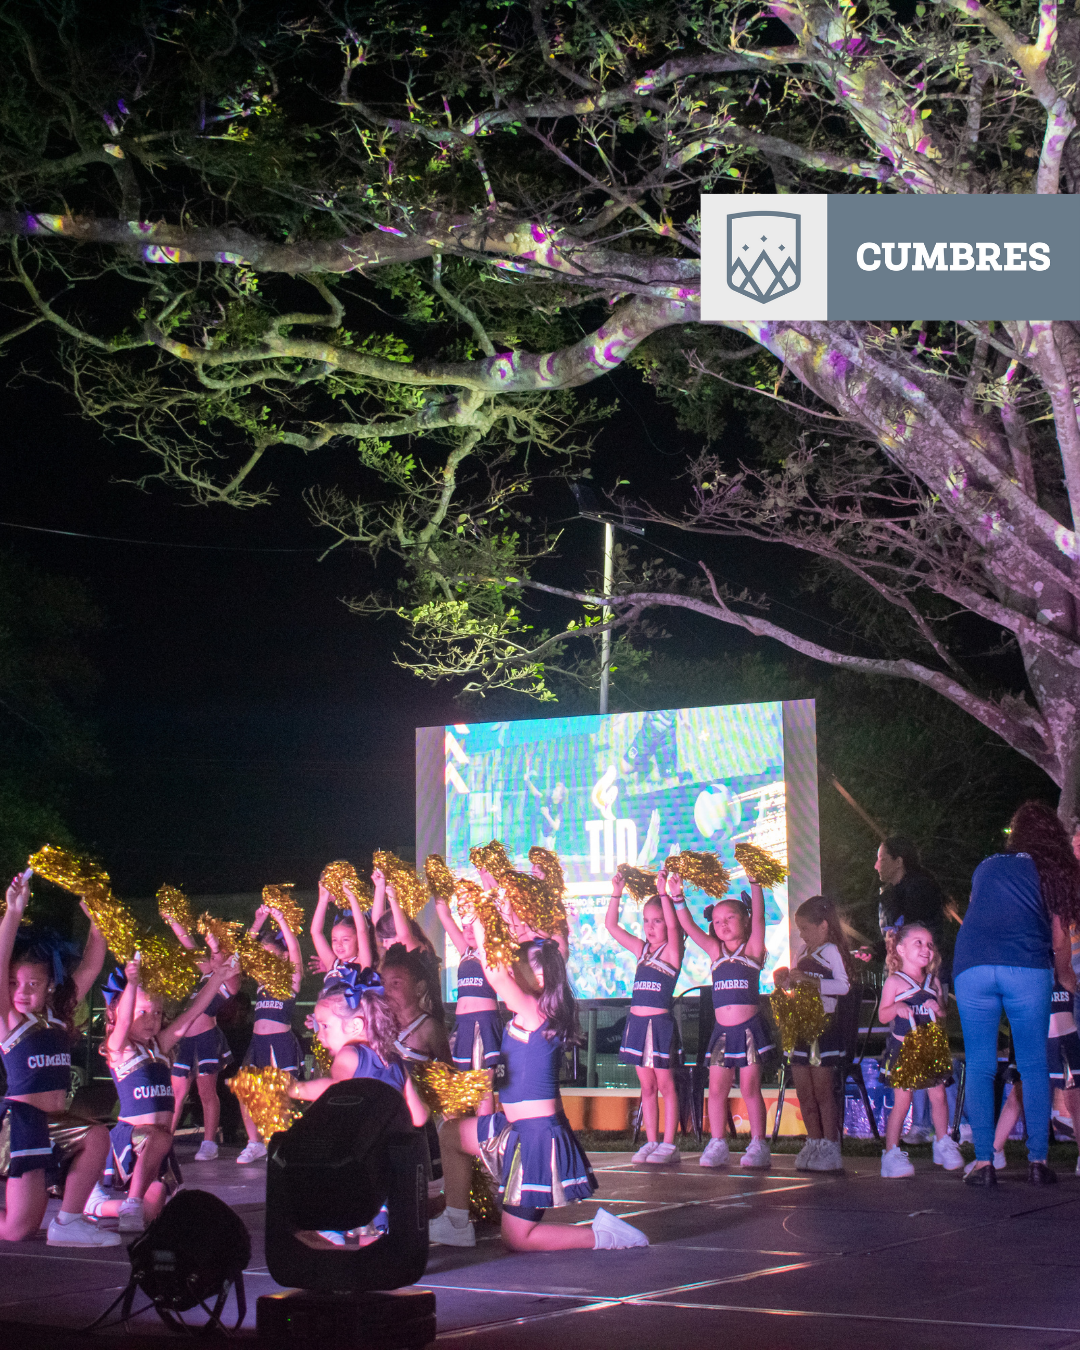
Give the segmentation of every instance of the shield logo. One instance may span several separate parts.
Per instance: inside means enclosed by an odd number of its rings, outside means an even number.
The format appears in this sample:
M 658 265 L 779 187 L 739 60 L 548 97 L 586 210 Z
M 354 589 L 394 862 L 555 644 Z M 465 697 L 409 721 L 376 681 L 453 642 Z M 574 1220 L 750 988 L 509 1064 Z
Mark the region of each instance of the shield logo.
M 737 292 L 765 303 L 798 289 L 801 278 L 800 236 L 801 218 L 799 214 L 775 212 L 749 212 L 728 215 L 728 286 Z

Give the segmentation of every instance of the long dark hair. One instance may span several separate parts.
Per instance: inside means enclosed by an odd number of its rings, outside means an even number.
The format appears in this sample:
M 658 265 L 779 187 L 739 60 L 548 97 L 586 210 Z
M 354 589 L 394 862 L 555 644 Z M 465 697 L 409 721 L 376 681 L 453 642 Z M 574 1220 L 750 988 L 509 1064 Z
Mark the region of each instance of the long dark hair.
M 853 933 L 841 916 L 834 902 L 826 897 L 820 895 L 811 897 L 798 906 L 794 916 L 814 924 L 827 923 L 828 940 L 835 945 L 840 953 L 846 970 L 849 976 L 854 972 L 853 960 L 849 947 L 849 932 Z
M 441 998 L 438 966 L 431 960 L 424 949 L 409 950 L 401 942 L 395 942 L 388 948 L 379 968 L 382 973 L 391 968 L 407 970 L 417 984 L 423 984 L 424 991 L 419 1000 L 420 1007 L 441 1025 L 445 1026 L 445 1009 Z
M 886 838 L 883 842 L 885 850 L 890 857 L 903 862 L 905 874 L 913 876 L 922 875 L 927 876 L 931 875 L 923 864 L 920 851 L 917 844 L 908 837 L 900 835 L 894 835 Z
M 1038 874 L 1042 896 L 1050 913 L 1058 917 L 1066 928 L 1080 924 L 1080 864 L 1073 852 L 1070 838 L 1055 811 L 1043 802 L 1029 800 L 1017 810 L 1010 823 L 1006 851 L 1010 853 L 1026 853 L 1032 858 Z
M 576 1003 L 569 984 L 565 962 L 557 943 L 551 939 L 539 939 L 524 945 L 522 952 L 531 968 L 543 981 L 543 989 L 538 1000 L 539 1010 L 547 1020 L 543 1033 L 548 1040 L 560 1039 L 566 1045 L 582 1044 L 584 1040 L 579 1026 Z
M 44 936 L 17 943 L 10 959 L 9 969 L 13 971 L 20 965 L 36 965 L 44 968 L 48 979 L 54 986 L 52 992 L 47 995 L 46 1005 L 54 1017 L 63 1023 L 69 1035 L 74 1035 L 74 1015 L 78 1002 L 76 985 L 68 969 L 73 954 L 78 955 L 73 945 L 49 933 Z

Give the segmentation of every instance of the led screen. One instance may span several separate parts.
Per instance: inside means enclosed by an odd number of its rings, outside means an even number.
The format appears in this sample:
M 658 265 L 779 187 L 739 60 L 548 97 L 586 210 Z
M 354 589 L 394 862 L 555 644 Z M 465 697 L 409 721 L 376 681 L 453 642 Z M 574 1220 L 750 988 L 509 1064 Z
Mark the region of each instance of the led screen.
M 469 865 L 469 847 L 499 838 L 520 869 L 528 871 L 527 851 L 534 842 L 559 852 L 568 882 L 572 979 L 578 998 L 629 997 L 633 983 L 634 959 L 607 934 L 604 921 L 611 876 L 622 862 L 657 869 L 668 855 L 680 850 L 715 851 L 732 874 L 735 895 L 747 885 L 732 850 L 739 841 L 755 842 L 787 862 L 789 853 L 789 772 L 785 773 L 785 710 L 810 709 L 799 728 L 804 760 L 813 757 L 812 704 L 761 703 L 567 718 L 464 724 L 418 732 L 418 854 L 441 850 L 455 873 L 476 876 Z M 766 894 L 768 971 L 789 961 L 788 885 Z M 708 958 L 688 942 L 678 989 L 709 983 Z M 626 895 L 622 907 L 622 925 L 640 934 L 640 908 Z M 446 943 L 447 997 L 454 998 L 457 953 Z M 707 896 L 688 888 L 689 907 L 700 923 Z M 813 849 L 816 853 L 816 782 L 812 805 Z

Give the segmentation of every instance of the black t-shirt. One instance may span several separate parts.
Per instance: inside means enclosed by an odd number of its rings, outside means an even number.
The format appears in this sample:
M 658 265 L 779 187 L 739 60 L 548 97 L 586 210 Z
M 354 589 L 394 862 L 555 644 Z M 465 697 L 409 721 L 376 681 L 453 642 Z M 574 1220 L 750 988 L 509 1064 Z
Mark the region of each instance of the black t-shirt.
M 879 896 L 879 917 L 883 928 L 894 925 L 901 915 L 906 924 L 917 923 L 925 925 L 932 935 L 939 950 L 945 956 L 943 948 L 945 936 L 944 895 L 938 883 L 930 874 L 906 874 L 898 883 L 884 887 Z

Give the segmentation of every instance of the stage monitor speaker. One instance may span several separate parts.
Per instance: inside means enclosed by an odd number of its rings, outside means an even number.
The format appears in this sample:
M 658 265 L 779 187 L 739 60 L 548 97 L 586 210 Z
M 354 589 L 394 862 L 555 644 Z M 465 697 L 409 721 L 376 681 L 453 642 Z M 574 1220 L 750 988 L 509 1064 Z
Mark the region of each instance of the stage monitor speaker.
M 343 1080 L 326 1091 L 288 1131 L 273 1135 L 268 1151 L 265 1249 L 269 1274 L 281 1285 L 309 1290 L 346 1293 L 396 1289 L 416 1282 L 425 1273 L 428 1251 L 427 1177 L 430 1165 L 423 1131 L 413 1128 L 402 1093 L 376 1079 Z M 358 1248 L 327 1248 L 314 1237 L 319 1230 L 351 1231 L 371 1222 L 385 1204 L 388 1212 L 388 1229 L 380 1239 Z

